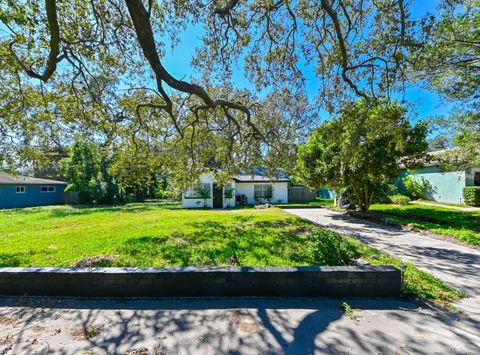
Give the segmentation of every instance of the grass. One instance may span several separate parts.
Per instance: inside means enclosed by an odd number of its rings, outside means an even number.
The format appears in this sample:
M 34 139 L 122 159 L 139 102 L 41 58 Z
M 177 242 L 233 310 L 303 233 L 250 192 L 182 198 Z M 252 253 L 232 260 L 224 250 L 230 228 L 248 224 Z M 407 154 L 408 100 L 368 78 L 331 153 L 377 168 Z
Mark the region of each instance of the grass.
M 361 257 L 365 261 L 372 265 L 389 265 L 394 266 L 400 269 L 404 268 L 404 279 L 402 287 L 402 293 L 408 297 L 417 297 L 425 301 L 430 301 L 445 307 L 449 307 L 450 303 L 458 300 L 466 296 L 463 292 L 460 292 L 448 286 L 444 282 L 430 274 L 419 269 L 412 263 L 406 263 L 399 259 L 377 249 L 368 246 L 351 237 L 344 237 L 352 246 Z
M 263 210 L 247 209 L 223 211 L 178 209 L 176 204 L 133 204 L 115 207 L 77 208 L 64 206 L 42 207 L 0 211 L 0 266 L 55 266 L 64 267 L 73 266 L 85 257 L 115 256 L 114 261 L 106 262 L 107 266 L 160 267 L 193 265 L 198 266 L 237 265 L 264 266 L 303 265 L 308 259 L 303 248 L 309 226 L 306 222 L 279 209 L 267 209 Z
M 390 204 L 379 204 L 370 206 L 370 211 L 380 213 L 384 216 L 399 222 L 404 223 L 416 228 L 429 231 L 444 236 L 452 238 L 474 247 L 480 247 L 480 211 L 463 211 L 446 207 L 430 206 L 415 204 L 411 204 L 403 206 Z
M 353 258 L 362 258 L 374 265 L 393 265 L 398 267 L 402 264 L 400 260 L 361 243 L 355 239 L 343 236 L 314 226 L 278 208 L 272 208 L 259 210 L 243 208 L 224 211 L 202 210 L 183 210 L 175 203 L 149 203 L 110 207 L 82 207 L 56 206 L 6 210 L 0 212 L 0 266 L 45 266 L 70 267 L 87 258 L 97 261 L 96 266 L 129 266 L 142 267 L 238 265 L 247 266 L 345 265 Z M 407 264 L 403 293 L 445 305 L 463 296 L 434 277 L 417 269 L 413 264 Z
M 281 207 L 289 207 L 293 208 L 298 207 L 303 207 L 307 206 L 314 207 L 329 206 L 333 206 L 333 199 L 327 198 L 323 198 L 317 197 L 314 201 L 306 202 L 300 202 L 298 203 L 294 202 L 286 204 L 277 204 L 274 206 Z
M 472 206 L 464 204 L 456 203 L 440 202 L 438 201 L 426 200 L 421 199 L 416 201 L 421 202 L 429 204 L 435 204 L 442 205 L 448 207 L 448 206 L 455 207 L 471 208 Z

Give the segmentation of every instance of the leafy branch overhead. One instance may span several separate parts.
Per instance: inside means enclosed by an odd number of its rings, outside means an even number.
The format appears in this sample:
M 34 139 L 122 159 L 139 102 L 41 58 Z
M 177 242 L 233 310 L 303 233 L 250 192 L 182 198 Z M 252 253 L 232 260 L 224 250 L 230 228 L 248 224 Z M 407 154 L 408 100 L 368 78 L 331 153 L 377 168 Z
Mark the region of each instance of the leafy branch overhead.
M 140 69 L 145 70 L 143 57 L 153 72 L 156 92 L 161 98 L 161 104 L 151 104 L 152 108 L 165 111 L 176 126 L 180 135 L 184 133 L 178 122 L 178 112 L 171 98 L 171 89 L 196 98 L 189 108 L 198 116 L 200 110 L 218 110 L 235 125 L 239 125 L 231 111 L 240 111 L 253 136 L 265 138 L 252 119 L 251 106 L 246 102 L 211 97 L 207 90 L 209 77 L 199 84 L 175 78 L 161 63 L 167 41 L 163 36 L 172 36 L 175 42 L 178 29 L 199 23 L 204 28 L 203 45 L 195 59 L 199 71 L 206 73 L 213 69 L 219 69 L 213 74 L 224 78 L 229 76 L 231 62 L 244 58 L 246 75 L 261 87 L 275 86 L 288 80 L 295 89 L 305 81 L 298 66 L 302 58 L 313 65 L 324 83 L 323 94 L 331 94 L 341 88 L 343 82 L 353 94 L 366 97 L 376 97 L 378 88 L 388 93 L 401 80 L 406 49 L 416 43 L 413 37 L 414 25 L 402 0 L 394 2 L 321 0 L 321 6 L 307 2 L 221 1 L 207 2 L 196 0 L 182 2 L 129 0 L 74 1 L 66 4 L 51 0 L 45 0 L 44 4 L 8 1 L 1 9 L 1 19 L 10 33 L 8 40 L 10 52 L 21 70 L 29 76 L 47 83 L 57 71 L 63 74 L 70 70 L 70 81 L 82 79 L 83 84 L 99 70 L 132 75 Z

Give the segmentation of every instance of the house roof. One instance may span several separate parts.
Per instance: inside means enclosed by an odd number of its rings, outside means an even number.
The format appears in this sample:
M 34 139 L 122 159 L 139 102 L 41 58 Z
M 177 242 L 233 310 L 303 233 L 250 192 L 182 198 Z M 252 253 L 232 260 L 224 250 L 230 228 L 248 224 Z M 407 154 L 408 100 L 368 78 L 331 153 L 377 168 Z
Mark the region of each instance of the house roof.
M 233 178 L 237 182 L 289 182 L 290 178 L 283 169 L 278 169 L 272 174 L 267 174 L 266 169 L 262 168 L 256 168 L 254 172 L 248 172 L 250 173 L 242 172 Z
M 36 178 L 24 176 L 7 174 L 7 173 L 0 172 L 0 184 L 8 184 L 31 185 L 43 184 L 54 185 L 67 185 L 67 183 L 65 182 L 46 179 Z

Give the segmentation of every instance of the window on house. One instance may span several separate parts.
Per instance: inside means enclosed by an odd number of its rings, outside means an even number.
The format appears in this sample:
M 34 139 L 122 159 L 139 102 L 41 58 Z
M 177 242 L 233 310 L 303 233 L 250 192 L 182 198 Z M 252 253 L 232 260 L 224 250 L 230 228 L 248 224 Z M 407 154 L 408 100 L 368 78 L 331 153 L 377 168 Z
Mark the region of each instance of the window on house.
M 25 193 L 25 186 L 16 186 L 16 193 Z
M 210 183 L 201 183 L 186 189 L 184 195 L 185 198 L 210 198 Z
M 475 172 L 474 175 L 474 186 L 480 186 L 480 172 Z
M 257 198 L 271 198 L 272 196 L 272 185 L 270 184 L 255 184 L 254 187 L 254 197 Z
M 43 186 L 42 185 L 41 190 L 42 193 L 55 192 L 55 187 L 53 186 Z

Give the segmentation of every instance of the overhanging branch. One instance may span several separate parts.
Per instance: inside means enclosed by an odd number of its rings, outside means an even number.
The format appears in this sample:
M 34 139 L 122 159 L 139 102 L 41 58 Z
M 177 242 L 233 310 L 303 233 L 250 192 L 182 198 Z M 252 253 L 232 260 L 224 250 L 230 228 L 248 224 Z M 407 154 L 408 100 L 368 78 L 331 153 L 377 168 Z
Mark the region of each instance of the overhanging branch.
M 27 67 L 16 54 L 13 47 L 16 42 L 11 42 L 9 46 L 11 52 L 16 61 L 28 76 L 47 82 L 51 76 L 55 73 L 57 65 L 65 56 L 59 56 L 60 52 L 60 32 L 57 15 L 56 0 L 45 0 L 45 5 L 50 35 L 50 43 L 49 41 L 50 50 L 45 71 L 42 75 L 32 69 Z

